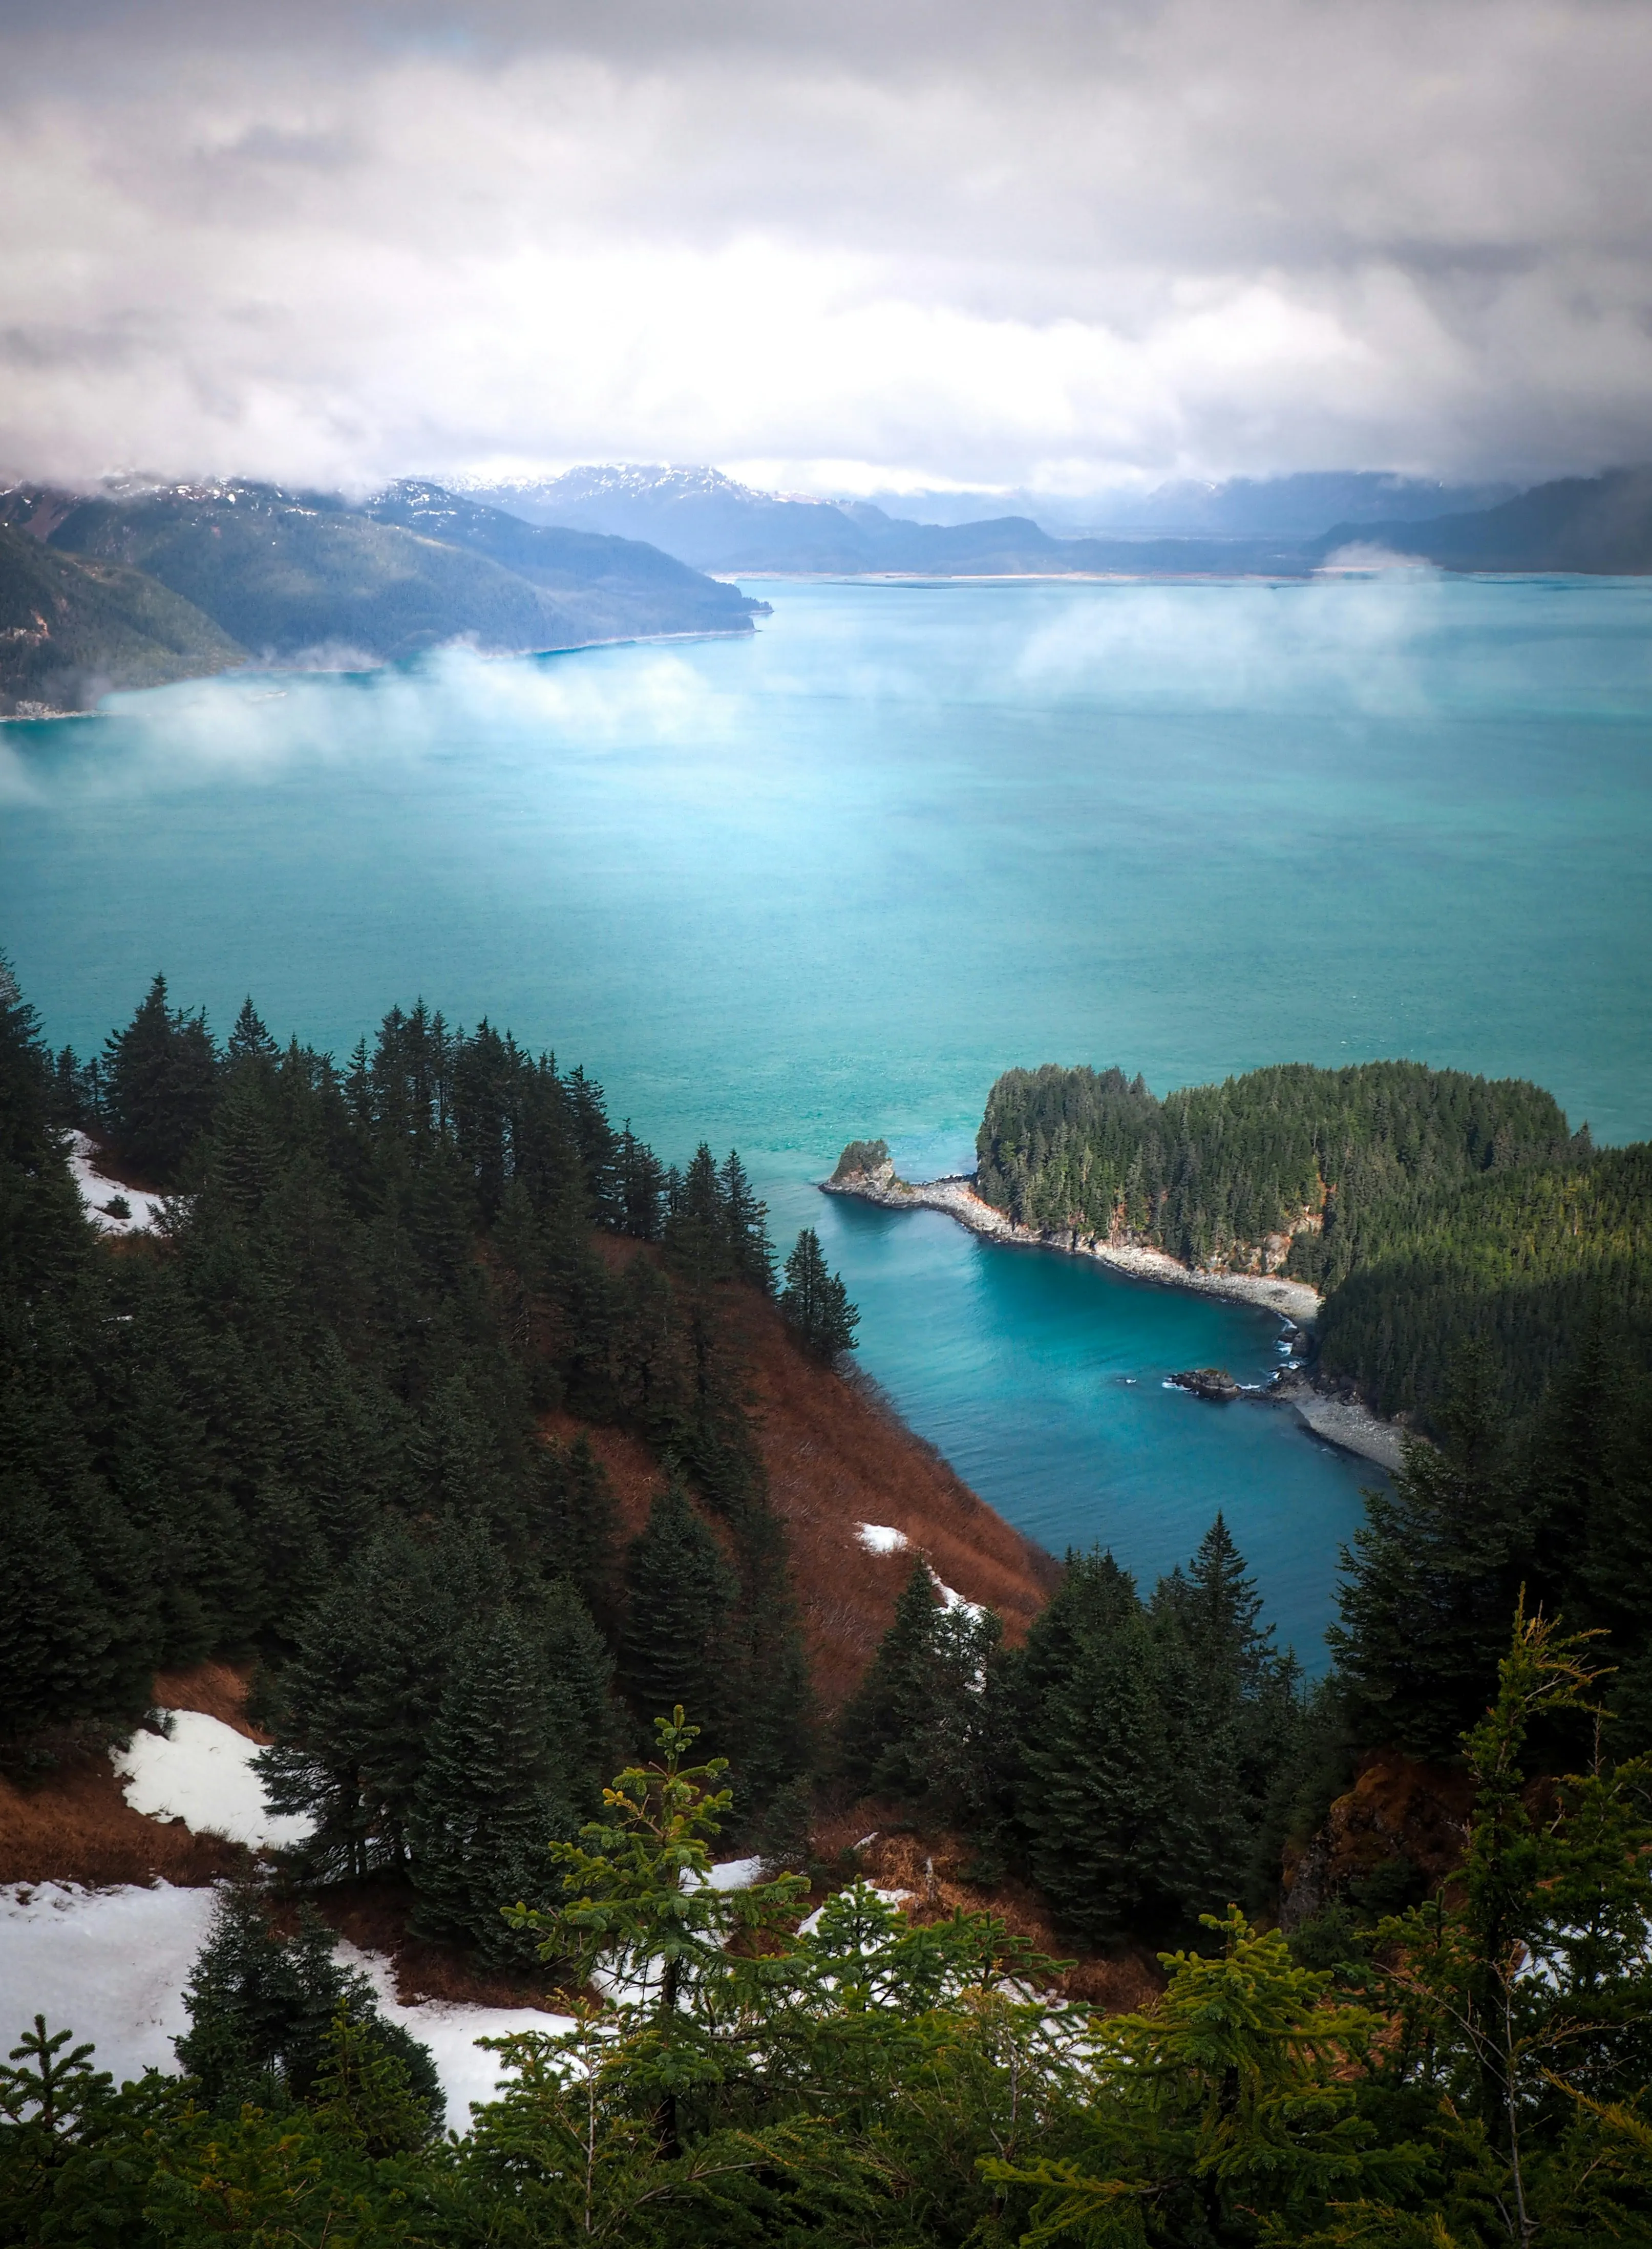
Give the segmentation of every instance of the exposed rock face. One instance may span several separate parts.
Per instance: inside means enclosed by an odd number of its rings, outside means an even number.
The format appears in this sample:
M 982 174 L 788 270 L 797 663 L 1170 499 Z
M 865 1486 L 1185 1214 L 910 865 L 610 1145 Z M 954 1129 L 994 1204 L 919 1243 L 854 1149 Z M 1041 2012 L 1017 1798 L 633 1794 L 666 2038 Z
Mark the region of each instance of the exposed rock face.
M 1157 1248 L 1063 1230 L 1045 1233 L 1019 1223 L 979 1195 L 975 1174 L 953 1175 L 915 1186 L 898 1179 L 885 1143 L 856 1142 L 845 1150 L 831 1179 L 820 1184 L 824 1192 L 853 1195 L 887 1207 L 922 1207 L 940 1210 L 987 1237 L 1087 1256 L 1137 1278 L 1255 1303 L 1296 1323 L 1311 1322 L 1319 1308 L 1319 1294 L 1305 1283 L 1257 1272 L 1208 1271 L 1190 1267 Z
M 1205 1368 L 1174 1373 L 1169 1379 L 1175 1385 L 1198 1397 L 1220 1402 L 1228 1402 L 1242 1395 L 1241 1386 L 1222 1368 Z

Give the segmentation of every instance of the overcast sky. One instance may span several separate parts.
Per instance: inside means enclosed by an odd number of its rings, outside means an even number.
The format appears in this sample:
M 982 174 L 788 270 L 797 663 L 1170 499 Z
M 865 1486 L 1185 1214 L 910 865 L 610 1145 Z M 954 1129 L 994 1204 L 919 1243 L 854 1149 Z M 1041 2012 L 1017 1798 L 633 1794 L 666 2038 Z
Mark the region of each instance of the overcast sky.
M 764 483 L 816 489 L 949 483 L 1084 492 L 1116 481 L 1348 466 L 1525 478 L 1652 457 L 1652 8 L 1648 0 L 599 0 L 454 4 L 0 0 L 0 468 L 69 479 L 122 467 L 353 482 L 609 460 L 711 461 Z

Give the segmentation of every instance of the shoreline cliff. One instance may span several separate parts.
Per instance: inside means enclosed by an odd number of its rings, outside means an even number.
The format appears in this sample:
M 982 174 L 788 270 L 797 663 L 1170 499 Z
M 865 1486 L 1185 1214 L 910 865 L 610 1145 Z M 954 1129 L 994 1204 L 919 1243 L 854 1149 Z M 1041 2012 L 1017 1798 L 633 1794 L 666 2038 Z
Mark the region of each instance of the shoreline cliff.
M 894 1209 L 933 1209 L 984 1237 L 1009 1244 L 1091 1259 L 1132 1279 L 1249 1303 L 1298 1327 L 1311 1328 L 1323 1300 L 1310 1283 L 1277 1276 L 1216 1272 L 1190 1268 L 1162 1250 L 1075 1234 L 1043 1232 L 1017 1222 L 979 1195 L 973 1173 L 950 1175 L 927 1182 L 910 1183 L 898 1179 L 887 1156 L 863 1169 L 841 1170 L 819 1185 L 821 1191 Z M 1315 1436 L 1392 1472 L 1400 1467 L 1406 1431 L 1371 1413 L 1355 1395 L 1319 1388 L 1309 1375 L 1284 1375 L 1259 1397 L 1290 1406 Z

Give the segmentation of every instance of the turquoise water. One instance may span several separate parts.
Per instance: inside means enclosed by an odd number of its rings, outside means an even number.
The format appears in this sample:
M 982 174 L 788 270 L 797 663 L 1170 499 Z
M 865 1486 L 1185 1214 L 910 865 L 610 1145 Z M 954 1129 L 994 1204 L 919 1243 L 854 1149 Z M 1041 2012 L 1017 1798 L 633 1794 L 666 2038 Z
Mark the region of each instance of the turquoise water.
M 390 1001 L 422 992 L 465 1022 L 483 1013 L 588 1066 L 663 1153 L 738 1144 L 786 1232 L 816 1222 L 863 1308 L 863 1361 L 983 1495 L 1052 1546 L 1100 1537 L 1148 1575 L 1186 1555 L 1218 1503 L 1228 1510 L 1285 1633 L 1307 1649 L 1328 1615 L 1336 1558 L 1368 1475 L 1265 1407 L 1208 1408 L 1159 1386 L 1169 1367 L 1213 1359 L 1249 1374 L 1273 1362 L 1276 1324 L 1260 1314 L 1122 1282 L 1087 1264 L 980 1243 L 942 1219 L 827 1204 L 809 1188 L 850 1135 L 884 1132 L 912 1173 L 964 1163 L 987 1086 L 1010 1063 L 1115 1059 L 1160 1090 L 1286 1057 L 1324 1063 L 1391 1054 L 1540 1081 L 1611 1140 L 1650 1131 L 1652 588 L 1642 581 L 1461 581 L 1403 575 L 1284 586 L 762 584 L 775 610 L 754 640 L 621 649 L 493 665 L 453 652 L 411 672 L 201 683 L 114 701 L 100 719 L 0 729 L 0 892 L 4 940 L 54 1039 L 87 1047 L 128 1014 L 156 966 L 222 1027 L 250 989 L 273 1027 L 345 1049 Z

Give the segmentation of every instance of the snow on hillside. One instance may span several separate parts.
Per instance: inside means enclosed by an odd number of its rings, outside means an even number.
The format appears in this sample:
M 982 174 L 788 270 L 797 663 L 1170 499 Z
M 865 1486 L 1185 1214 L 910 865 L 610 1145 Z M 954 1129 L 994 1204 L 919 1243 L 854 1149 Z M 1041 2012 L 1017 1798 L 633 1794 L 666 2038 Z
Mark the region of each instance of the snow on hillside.
M 165 1713 L 170 1729 L 167 1737 L 140 1730 L 126 1748 L 110 1751 L 112 1764 L 127 1780 L 123 1793 L 131 1809 L 156 1819 L 182 1819 L 193 1833 L 218 1835 L 255 1849 L 287 1846 L 299 1841 L 309 1833 L 311 1822 L 300 1815 L 274 1814 L 265 1805 L 262 1785 L 253 1764 L 259 1745 L 214 1717 L 188 1709 Z
M 189 2027 L 182 1996 L 211 1920 L 217 1895 L 213 1889 L 127 1886 L 98 1892 L 51 1883 L 0 1888 L 0 2034 L 7 2051 L 38 2012 L 52 2029 L 70 2028 L 77 2043 L 90 2039 L 96 2046 L 94 2062 L 120 2082 L 150 2067 L 176 2071 L 173 2040 Z M 505 2009 L 432 2001 L 403 2003 L 396 1997 L 391 1964 L 344 1943 L 335 1957 L 370 1977 L 385 2018 L 403 2025 L 430 2048 L 445 2093 L 450 2129 L 468 2129 L 471 2103 L 492 2098 L 501 2080 L 499 2058 L 476 2046 L 477 2039 L 535 2031 L 549 2035 L 572 2028 L 572 2019 L 534 2009 Z
M 857 1540 L 868 1551 L 879 1555 L 889 1555 L 909 1550 L 911 1543 L 905 1534 L 894 1527 L 862 1522 L 857 1528 Z M 970 1601 L 944 1582 L 930 1565 L 930 1575 L 942 1606 L 948 1611 L 962 1610 L 975 1617 L 984 1613 L 982 1605 Z
M 76 1131 L 68 1135 L 70 1168 L 88 1217 L 101 1231 L 119 1236 L 152 1229 L 160 1221 L 167 1197 L 120 1185 L 103 1176 L 94 1168 L 98 1152 L 85 1132 Z M 121 1215 L 117 1206 L 124 1201 L 127 1214 Z
M 870 1551 L 882 1555 L 891 1554 L 907 1550 L 910 1543 L 905 1534 L 893 1527 L 867 1523 L 858 1524 L 857 1535 L 859 1543 Z
M 118 2084 L 151 2067 L 171 2072 L 176 2067 L 172 2041 L 189 2027 L 181 1994 L 211 1918 L 216 1897 L 211 1889 L 135 1886 L 91 1893 L 73 1885 L 49 1883 L 0 1888 L 0 2039 L 7 2052 L 37 2012 L 45 2015 L 49 2029 L 72 2029 L 75 2041 L 95 2041 L 95 2066 L 111 2072 Z

